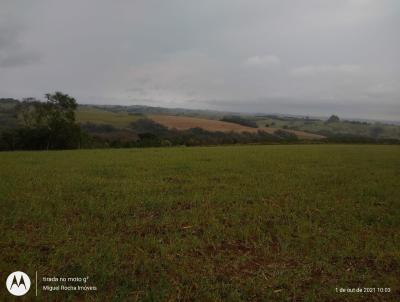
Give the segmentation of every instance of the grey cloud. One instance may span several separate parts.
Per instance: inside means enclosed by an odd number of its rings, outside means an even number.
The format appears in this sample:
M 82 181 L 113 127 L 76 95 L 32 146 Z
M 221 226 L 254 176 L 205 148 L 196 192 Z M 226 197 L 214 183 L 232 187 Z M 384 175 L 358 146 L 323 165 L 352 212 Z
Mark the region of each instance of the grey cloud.
M 27 65 L 40 61 L 40 56 L 38 53 L 32 52 L 25 52 L 16 50 L 12 51 L 13 50 L 9 51 L 5 50 L 7 51 L 0 51 L 0 67 L 6 68 L 10 68 L 15 67 Z
M 354 115 L 360 117 L 387 117 L 391 119 L 399 112 L 400 52 L 400 6 L 398 0 L 343 0 L 331 1 L 309 0 L 300 1 L 280 0 L 208 0 L 198 1 L 124 0 L 111 2 L 106 0 L 66 1 L 22 1 L 3 0 L 0 4 L 0 67 L 15 67 L 0 73 L 0 92 L 12 97 L 39 96 L 48 91 L 61 90 L 73 95 L 82 102 L 131 104 L 140 103 L 162 106 L 178 106 L 194 108 L 209 108 L 216 99 L 224 110 L 235 109 L 256 111 L 293 113 Z
M 356 65 L 350 65 L 343 64 L 339 65 L 314 65 L 304 66 L 296 68 L 291 71 L 291 75 L 300 77 L 307 76 L 305 77 L 311 76 L 332 75 L 330 74 L 348 75 L 355 74 L 361 70 L 360 66 Z
M 13 5 L 11 1 L 6 1 L 0 5 L 2 9 L 0 13 L 0 68 L 7 68 L 18 67 L 31 64 L 40 60 L 40 54 L 35 50 L 30 49 L 29 45 L 24 44 L 22 40 L 27 26 L 24 22 L 23 18 L 23 14 L 20 15 L 16 13 L 16 8 L 21 9 L 20 4 Z
M 275 98 L 269 98 L 252 100 L 245 103 L 241 100 L 210 100 L 204 101 L 208 106 L 209 109 L 222 110 L 230 110 L 235 112 L 258 113 L 289 113 L 307 116 L 327 116 L 327 111 L 331 114 L 339 114 L 344 118 L 351 118 L 358 117 L 382 120 L 398 121 L 398 117 L 400 114 L 400 108 L 396 100 L 387 103 L 383 106 L 375 102 L 354 100 L 340 101 L 331 102 L 327 99 L 300 99 L 294 103 L 292 98 L 277 97 Z
M 275 66 L 280 64 L 280 58 L 275 55 L 264 55 L 260 56 L 253 56 L 246 59 L 244 63 L 245 63 L 245 65 L 253 67 L 253 66 L 258 67 L 264 67 Z

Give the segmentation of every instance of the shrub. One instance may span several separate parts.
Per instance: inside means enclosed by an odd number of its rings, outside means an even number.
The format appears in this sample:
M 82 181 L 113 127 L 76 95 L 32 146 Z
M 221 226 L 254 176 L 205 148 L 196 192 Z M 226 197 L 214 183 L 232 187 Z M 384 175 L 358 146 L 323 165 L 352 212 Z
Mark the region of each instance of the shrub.
M 256 123 L 256 122 L 243 118 L 239 116 L 225 116 L 220 120 L 222 121 L 239 124 L 245 126 L 254 128 L 258 128 L 258 126 Z

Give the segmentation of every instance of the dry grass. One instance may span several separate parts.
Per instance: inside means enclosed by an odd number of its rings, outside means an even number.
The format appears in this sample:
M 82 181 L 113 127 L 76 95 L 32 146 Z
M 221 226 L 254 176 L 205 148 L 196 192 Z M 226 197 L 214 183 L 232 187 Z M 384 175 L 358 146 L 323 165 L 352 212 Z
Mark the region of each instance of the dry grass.
M 208 131 L 219 131 L 228 132 L 232 131 L 241 132 L 254 132 L 258 129 L 254 128 L 248 127 L 237 124 L 215 120 L 198 118 L 188 117 L 175 116 L 161 115 L 153 115 L 149 117 L 156 122 L 166 126 L 169 128 L 174 128 L 180 130 L 185 130 L 198 127 Z
M 153 115 L 148 117 L 156 122 L 161 124 L 169 128 L 174 128 L 180 130 L 185 130 L 193 128 L 201 128 L 208 131 L 237 132 L 248 132 L 252 133 L 261 130 L 271 134 L 280 129 L 280 128 L 270 128 L 263 127 L 257 128 L 253 128 L 233 123 L 226 122 L 215 120 L 198 118 L 177 116 L 159 115 Z M 300 131 L 290 130 L 284 130 L 296 134 L 299 138 L 306 139 L 320 139 L 324 138 L 323 136 L 304 132 Z

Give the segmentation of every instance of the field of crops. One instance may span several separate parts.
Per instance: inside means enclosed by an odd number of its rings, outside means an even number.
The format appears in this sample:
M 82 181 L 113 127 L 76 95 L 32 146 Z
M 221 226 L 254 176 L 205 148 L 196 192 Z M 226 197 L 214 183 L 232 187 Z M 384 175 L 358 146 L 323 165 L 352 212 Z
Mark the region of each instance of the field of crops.
M 25 297 L 25 301 L 80 299 L 103 301 L 369 301 L 399 301 L 400 295 L 400 152 L 399 146 L 345 145 L 288 145 L 284 146 L 248 146 L 189 148 L 171 148 L 0 153 L 0 182 L 1 240 L 0 269 L 2 281 L 11 272 L 21 269 L 33 277 L 37 270 L 39 281 L 37 299 L 33 289 Z M 96 292 L 42 292 L 43 276 L 88 276 L 90 284 L 98 287 Z M 338 287 L 351 288 L 358 287 L 391 288 L 391 293 L 336 293 Z M 10 296 L 2 285 L 0 301 L 7 301 Z

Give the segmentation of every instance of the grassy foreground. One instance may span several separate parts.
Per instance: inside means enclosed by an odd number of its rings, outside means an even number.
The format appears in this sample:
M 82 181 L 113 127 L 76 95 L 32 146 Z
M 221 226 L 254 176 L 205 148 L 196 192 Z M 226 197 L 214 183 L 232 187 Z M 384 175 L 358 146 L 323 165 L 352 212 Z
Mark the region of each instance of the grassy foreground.
M 258 146 L 67 151 L 0 153 L 0 209 L 1 213 L 0 268 L 2 281 L 14 270 L 22 270 L 32 277 L 38 272 L 39 279 L 44 276 L 89 276 L 91 285 L 97 286 L 97 292 L 44 292 L 39 289 L 37 300 L 162 301 L 395 301 L 400 298 L 400 148 L 395 146 L 306 145 Z M 391 288 L 391 293 L 353 294 L 336 293 L 336 287 L 352 288 L 357 287 Z M 7 301 L 11 297 L 1 284 L 0 301 Z M 35 301 L 33 289 L 20 301 Z

